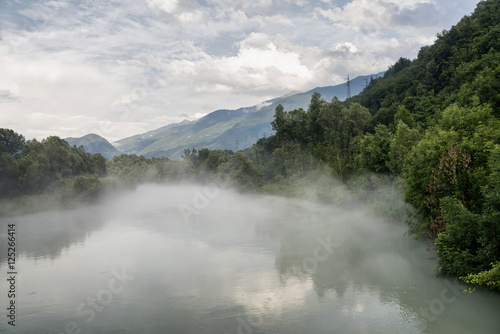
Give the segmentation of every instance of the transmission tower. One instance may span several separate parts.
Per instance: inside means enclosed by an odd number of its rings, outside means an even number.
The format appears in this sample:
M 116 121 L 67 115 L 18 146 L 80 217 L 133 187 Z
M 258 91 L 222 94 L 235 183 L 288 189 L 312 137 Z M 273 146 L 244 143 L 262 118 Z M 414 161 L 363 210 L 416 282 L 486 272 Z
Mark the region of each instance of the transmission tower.
M 351 82 L 349 76 L 349 74 L 346 80 L 347 80 L 347 94 L 346 99 L 350 99 L 351 97 Z

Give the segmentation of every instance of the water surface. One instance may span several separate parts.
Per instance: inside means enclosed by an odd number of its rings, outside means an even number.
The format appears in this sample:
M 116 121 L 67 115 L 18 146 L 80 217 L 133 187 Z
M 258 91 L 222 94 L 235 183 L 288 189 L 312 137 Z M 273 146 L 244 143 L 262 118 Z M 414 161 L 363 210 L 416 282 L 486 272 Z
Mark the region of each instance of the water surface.
M 387 222 L 360 206 L 347 210 L 297 199 L 242 195 L 228 190 L 218 191 L 197 186 L 166 186 L 144 185 L 134 191 L 110 198 L 98 206 L 60 212 L 48 212 L 2 220 L 2 229 L 8 223 L 15 223 L 17 230 L 17 318 L 15 327 L 7 325 L 6 311 L 1 312 L 0 333 L 332 333 L 499 333 L 500 296 L 485 292 L 466 294 L 461 292 L 465 287 L 452 279 L 436 278 L 434 274 L 436 259 L 423 243 L 404 236 L 406 226 Z M 5 236 L 0 244 L 0 274 L 7 275 Z M 8 288 L 6 280 L 1 279 L 2 310 L 7 307 L 6 292 Z

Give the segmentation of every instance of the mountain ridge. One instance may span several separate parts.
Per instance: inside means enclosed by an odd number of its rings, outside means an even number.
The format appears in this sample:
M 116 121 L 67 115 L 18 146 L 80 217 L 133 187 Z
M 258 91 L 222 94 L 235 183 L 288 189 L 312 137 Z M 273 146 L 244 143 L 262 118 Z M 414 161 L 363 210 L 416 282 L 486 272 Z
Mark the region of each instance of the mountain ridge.
M 83 146 L 86 152 L 93 153 L 99 153 L 107 159 L 112 159 L 116 155 L 122 154 L 112 144 L 103 137 L 96 134 L 91 133 L 78 138 L 69 137 L 64 139 L 66 141 L 72 146 Z
M 334 86 L 317 87 L 305 92 L 293 94 L 289 93 L 281 97 L 274 98 L 253 106 L 240 108 L 234 110 L 224 109 L 217 110 L 197 120 L 172 124 L 144 133 L 121 139 L 112 143 L 123 153 L 143 155 L 147 158 L 166 156 L 173 159 L 179 159 L 186 148 L 194 148 L 225 149 L 236 151 L 250 147 L 261 138 L 273 134 L 271 124 L 276 106 L 281 103 L 286 110 L 302 108 L 307 108 L 311 95 L 315 92 L 319 92 L 325 100 L 330 100 L 336 97 L 341 100 L 345 100 L 347 93 L 346 83 Z M 351 92 L 355 95 L 361 92 L 366 85 L 367 79 L 381 77 L 385 72 L 357 77 L 351 80 Z

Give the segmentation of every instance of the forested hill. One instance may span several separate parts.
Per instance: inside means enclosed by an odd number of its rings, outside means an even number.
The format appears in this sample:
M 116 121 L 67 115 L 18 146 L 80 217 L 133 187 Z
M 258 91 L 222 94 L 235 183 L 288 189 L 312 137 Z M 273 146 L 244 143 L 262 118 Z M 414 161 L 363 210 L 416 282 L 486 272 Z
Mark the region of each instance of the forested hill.
M 372 119 L 370 132 L 376 137 L 384 138 L 386 126 L 399 142 L 399 146 L 409 145 L 409 130 L 405 136 L 401 128 L 408 125 L 416 139 L 418 130 L 420 140 L 403 159 L 400 171 L 392 169 L 391 149 L 383 150 L 383 140 L 378 141 L 380 157 L 377 164 L 364 167 L 373 170 L 388 170 L 403 177 L 407 183 L 406 200 L 419 210 L 424 218 L 424 224 L 413 226 L 413 231 L 419 235 L 428 233 L 437 238 L 441 259 L 448 252 L 443 242 L 449 225 L 455 220 L 450 215 L 460 208 L 471 214 L 489 213 L 499 208 L 498 187 L 500 127 L 500 0 L 487 0 L 479 3 L 473 15 L 465 17 L 448 31 L 439 32 L 435 44 L 421 49 L 416 59 L 412 61 L 402 58 L 387 71 L 384 77 L 372 81 L 371 85 L 361 94 L 351 99 L 350 103 L 359 103 L 370 111 Z M 465 273 L 459 269 L 443 264 L 440 269 L 445 272 Z M 463 210 L 460 217 L 467 216 Z M 498 254 L 498 243 L 494 253 Z M 360 154 L 369 157 L 366 152 Z
M 404 106 L 410 110 L 416 121 L 426 126 L 434 125 L 440 115 L 439 111 L 454 103 L 464 107 L 473 105 L 489 103 L 498 117 L 500 103 L 499 67 L 500 63 L 500 1 L 488 0 L 479 3 L 473 15 L 465 17 L 455 26 L 438 34 L 436 42 L 431 46 L 423 47 L 414 61 L 402 58 L 387 71 L 384 77 L 373 81 L 370 87 L 350 101 L 359 103 L 368 108 L 374 117 L 374 123 L 391 124 L 399 106 Z
M 234 110 L 217 110 L 195 121 L 172 124 L 158 129 L 119 140 L 113 143 L 122 153 L 143 155 L 147 158 L 164 156 L 173 159 L 179 159 L 186 148 L 192 148 L 224 149 L 236 151 L 250 147 L 259 139 L 273 133 L 270 124 L 273 118 L 274 110 L 279 103 L 288 108 L 306 108 L 313 92 L 321 92 L 324 98 L 330 99 L 335 96 L 344 101 L 347 91 L 345 83 L 333 86 L 318 87 L 303 93 L 295 93 L 272 99 L 251 107 L 244 107 Z M 384 73 L 383 72 L 375 74 L 357 77 L 351 80 L 351 90 L 354 96 L 363 90 L 366 80 L 379 77 Z
M 322 163 L 327 165 L 339 179 L 351 187 L 357 186 L 358 175 L 369 173 L 391 175 L 405 186 L 405 200 L 417 210 L 409 231 L 419 236 L 428 236 L 434 242 L 439 261 L 438 273 L 456 275 L 469 282 L 500 290 L 500 0 L 490 0 L 479 3 L 473 15 L 464 18 L 448 31 L 440 32 L 434 45 L 422 48 L 414 61 L 401 58 L 380 78 L 372 81 L 365 91 L 344 103 L 337 100 L 328 103 L 315 94 L 307 111 L 299 110 L 286 111 L 281 107 L 276 108 L 273 125 L 277 135 L 260 141 L 249 154 L 257 167 L 267 179 L 294 179 Z

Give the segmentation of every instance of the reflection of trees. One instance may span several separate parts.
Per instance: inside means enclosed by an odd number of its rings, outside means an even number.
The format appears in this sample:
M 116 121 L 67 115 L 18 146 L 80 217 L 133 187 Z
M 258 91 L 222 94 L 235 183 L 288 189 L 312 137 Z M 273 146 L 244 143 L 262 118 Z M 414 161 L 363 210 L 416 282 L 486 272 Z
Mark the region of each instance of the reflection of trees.
M 6 233 L 8 224 L 16 224 L 16 253 L 17 257 L 24 256 L 35 258 L 49 258 L 54 259 L 60 256 L 61 252 L 74 244 L 83 242 L 92 232 L 100 229 L 103 225 L 103 219 L 96 213 L 96 208 L 83 208 L 78 210 L 64 211 L 51 211 L 22 216 L 7 218 L 2 222 L 0 233 Z M 2 250 L 6 247 L 6 239 L 2 239 L 0 258 L 0 264 L 7 260 L 7 253 Z
M 412 240 L 404 236 L 405 227 L 379 221 L 358 215 L 354 218 L 350 217 L 351 213 L 330 211 L 312 211 L 299 207 L 280 217 L 273 217 L 271 224 L 274 231 L 279 231 L 275 237 L 280 241 L 280 247 L 277 252 L 275 266 L 281 280 L 285 281 L 291 277 L 307 280 L 312 280 L 315 291 L 319 299 L 331 294 L 340 298 L 349 290 L 359 293 L 376 294 L 382 304 L 396 304 L 401 306 L 401 314 L 412 318 L 416 323 L 423 322 L 422 308 L 429 308 L 429 304 L 435 297 L 439 299 L 443 290 L 447 287 L 442 280 L 433 277 L 432 269 L 435 264 L 432 254 L 426 252 L 423 242 Z M 309 258 L 309 264 L 315 256 L 315 251 L 320 245 L 318 239 L 324 240 L 329 236 L 339 247 L 325 260 L 316 260 L 317 266 L 304 265 L 304 261 Z M 324 255 L 325 251 L 321 248 L 320 255 Z M 360 216 L 365 221 L 360 221 Z M 434 324 L 428 324 L 429 328 Z
M 315 228 L 310 224 L 302 226 L 296 226 L 292 229 L 283 231 L 280 237 L 280 249 L 276 259 L 276 268 L 280 276 L 281 280 L 285 281 L 290 277 L 297 277 L 301 279 L 312 279 L 318 297 L 324 297 L 329 290 L 333 290 L 335 294 L 342 295 L 348 285 L 344 272 L 345 266 L 341 265 L 344 257 L 340 249 L 334 249 L 333 254 L 328 254 L 326 250 L 317 242 L 320 237 L 324 241 L 328 235 L 319 229 Z M 315 258 L 315 252 L 320 246 L 319 253 L 320 257 Z

